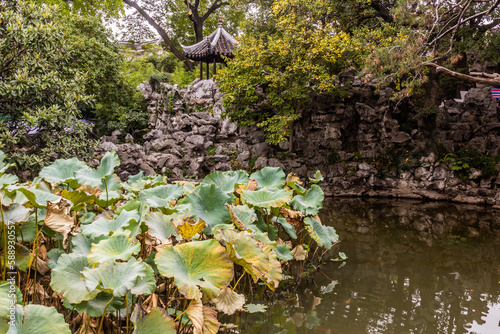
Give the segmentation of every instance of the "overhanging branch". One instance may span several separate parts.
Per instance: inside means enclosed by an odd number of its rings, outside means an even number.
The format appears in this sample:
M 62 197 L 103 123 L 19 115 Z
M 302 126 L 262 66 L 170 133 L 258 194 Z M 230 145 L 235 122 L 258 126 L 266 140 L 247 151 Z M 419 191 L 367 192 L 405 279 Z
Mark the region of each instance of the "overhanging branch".
M 437 73 L 444 73 L 448 75 L 465 81 L 494 86 L 500 86 L 500 79 L 487 78 L 483 78 L 469 75 L 457 72 L 438 65 L 434 63 L 430 62 L 426 62 L 421 65 L 427 66 L 434 67 Z

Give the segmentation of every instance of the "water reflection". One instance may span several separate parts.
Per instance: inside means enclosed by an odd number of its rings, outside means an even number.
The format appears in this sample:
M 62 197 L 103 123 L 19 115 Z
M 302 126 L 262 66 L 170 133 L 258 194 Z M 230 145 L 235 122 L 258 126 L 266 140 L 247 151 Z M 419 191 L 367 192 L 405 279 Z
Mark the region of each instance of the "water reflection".
M 500 218 L 497 212 L 478 207 L 440 203 L 424 203 L 401 201 L 347 199 L 329 201 L 323 211 L 322 222 L 331 222 L 343 241 L 337 248 L 350 257 L 340 269 L 340 263 L 328 261 L 313 279 L 304 279 L 295 295 L 284 295 L 269 303 L 270 312 L 266 314 L 246 314 L 237 320 L 243 333 L 409 333 L 500 333 Z

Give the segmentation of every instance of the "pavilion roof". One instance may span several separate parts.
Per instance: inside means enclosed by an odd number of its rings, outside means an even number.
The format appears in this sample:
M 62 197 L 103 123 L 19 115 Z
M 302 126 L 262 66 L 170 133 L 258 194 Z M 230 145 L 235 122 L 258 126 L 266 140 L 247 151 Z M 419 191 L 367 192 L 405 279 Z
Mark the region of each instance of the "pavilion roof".
M 218 28 L 207 37 L 201 41 L 191 46 L 182 46 L 185 56 L 190 59 L 197 61 L 213 61 L 214 59 L 219 62 L 223 61 L 222 56 L 229 57 L 233 56 L 232 50 L 233 51 L 237 42 L 235 38 L 222 28 L 222 20 L 219 16 L 219 21 Z

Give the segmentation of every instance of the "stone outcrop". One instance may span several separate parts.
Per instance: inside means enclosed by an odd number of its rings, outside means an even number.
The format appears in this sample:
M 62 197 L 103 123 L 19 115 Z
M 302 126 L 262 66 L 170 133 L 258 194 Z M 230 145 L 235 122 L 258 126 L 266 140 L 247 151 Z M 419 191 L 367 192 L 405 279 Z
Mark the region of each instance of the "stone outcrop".
M 480 170 L 472 170 L 458 179 L 451 169 L 451 163 L 437 157 L 437 151 L 452 152 L 458 147 L 469 147 L 489 156 L 500 155 L 500 111 L 490 93 L 491 87 L 472 88 L 466 94 L 463 103 L 445 99 L 440 106 L 418 111 L 409 103 L 395 103 L 390 100 L 394 93 L 390 87 L 380 91 L 352 75 L 342 79 L 349 82 L 347 98 L 332 99 L 328 96 L 316 96 L 303 112 L 303 116 L 294 126 L 293 153 L 288 153 L 288 141 L 276 146 L 267 145 L 263 131 L 255 127 L 237 128 L 236 124 L 220 116 L 223 112 L 222 96 L 213 80 L 197 80 L 184 89 L 166 84 L 161 84 L 160 92 L 154 92 L 147 82 L 140 85 L 144 96 L 149 102 L 148 110 L 151 131 L 144 136 L 142 145 L 134 144 L 129 136 L 125 143 L 118 143 L 118 133 L 102 138 L 97 158 L 106 151 L 116 150 L 122 162 L 119 175 L 123 179 L 142 170 L 147 174 L 162 173 L 176 179 L 199 178 L 216 170 L 255 169 L 267 166 L 278 167 L 303 177 L 309 176 L 318 168 L 326 178 L 322 185 L 326 194 L 332 196 L 345 196 L 394 197 L 439 200 L 491 205 L 500 208 L 500 175 L 482 175 Z

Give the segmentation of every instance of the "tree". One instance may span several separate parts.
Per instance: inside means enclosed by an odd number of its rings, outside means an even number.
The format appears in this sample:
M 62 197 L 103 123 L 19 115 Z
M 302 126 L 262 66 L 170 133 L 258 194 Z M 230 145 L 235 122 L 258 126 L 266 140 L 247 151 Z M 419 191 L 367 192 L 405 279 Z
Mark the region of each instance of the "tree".
M 357 39 L 338 28 L 335 21 L 330 18 L 335 9 L 331 2 L 322 0 L 305 1 L 295 0 L 273 1 L 269 7 L 263 7 L 271 16 L 262 15 L 263 24 L 255 20 L 249 25 L 233 60 L 228 63 L 227 69 L 221 70 L 218 79 L 221 89 L 225 94 L 226 115 L 241 126 L 256 125 L 266 130 L 268 143 L 275 144 L 286 140 L 291 132 L 293 122 L 301 117 L 301 106 L 309 102 L 311 94 L 316 93 L 342 94 L 342 89 L 337 83 L 337 76 L 343 69 L 359 66 L 363 59 L 362 49 Z
M 36 173 L 38 169 L 56 158 L 77 156 L 90 157 L 93 144 L 88 138 L 90 127 L 80 120 L 82 109 L 101 108 L 110 112 L 112 108 L 127 105 L 121 99 L 120 84 L 124 81 L 119 72 L 121 60 L 116 46 L 108 41 L 106 32 L 98 20 L 77 15 L 65 15 L 55 6 L 40 6 L 30 2 L 17 2 L 8 4 L 0 4 L 0 96 L 0 145 L 23 170 L 29 170 Z

